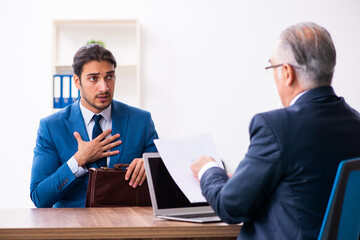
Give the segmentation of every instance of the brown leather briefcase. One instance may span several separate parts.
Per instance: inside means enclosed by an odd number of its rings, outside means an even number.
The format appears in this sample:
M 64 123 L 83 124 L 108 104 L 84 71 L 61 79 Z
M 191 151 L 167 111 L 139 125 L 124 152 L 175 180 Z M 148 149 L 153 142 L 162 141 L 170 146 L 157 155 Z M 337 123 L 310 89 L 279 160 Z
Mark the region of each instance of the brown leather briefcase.
M 151 206 L 150 194 L 149 193 L 147 181 L 145 180 L 143 184 L 134 188 L 129 185 L 129 181 L 125 180 L 126 169 L 124 169 L 130 165 L 128 164 L 115 164 L 114 167 L 116 168 L 108 168 L 104 167 L 95 169 L 96 168 L 89 168 L 89 179 L 88 183 L 86 199 L 86 203 L 85 207 L 109 207 L 132 206 Z

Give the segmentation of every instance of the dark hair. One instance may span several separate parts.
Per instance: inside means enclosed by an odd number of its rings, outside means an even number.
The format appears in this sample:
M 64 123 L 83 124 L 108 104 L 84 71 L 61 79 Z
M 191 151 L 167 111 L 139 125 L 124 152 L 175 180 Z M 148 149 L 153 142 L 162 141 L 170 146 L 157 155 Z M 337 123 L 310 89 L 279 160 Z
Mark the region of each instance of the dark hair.
M 79 78 L 80 79 L 83 68 L 83 66 L 87 63 L 91 61 L 107 61 L 112 64 L 113 64 L 115 68 L 117 64 L 115 59 L 111 52 L 102 46 L 98 44 L 89 44 L 80 48 L 75 54 L 73 58 L 73 62 L 72 66 L 73 68 L 74 74 L 76 74 Z

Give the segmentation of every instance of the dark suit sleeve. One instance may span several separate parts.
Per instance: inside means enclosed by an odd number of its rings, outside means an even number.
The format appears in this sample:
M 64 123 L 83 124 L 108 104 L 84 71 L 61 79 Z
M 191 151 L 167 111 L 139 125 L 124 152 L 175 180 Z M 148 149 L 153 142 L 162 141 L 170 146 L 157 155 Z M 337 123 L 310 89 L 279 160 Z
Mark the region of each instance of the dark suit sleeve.
M 223 221 L 230 223 L 237 223 L 247 221 L 256 215 L 264 203 L 268 201 L 269 197 L 282 175 L 283 164 L 281 158 L 281 150 L 275 135 L 265 120 L 262 115 L 256 115 L 252 120 L 250 126 L 250 145 L 247 153 L 230 179 L 228 178 L 226 173 L 221 168 L 211 168 L 206 171 L 201 179 L 201 187 L 203 194 L 209 203 Z
M 151 115 L 149 112 L 147 125 L 146 132 L 147 130 L 145 144 L 144 149 L 144 153 L 147 152 L 158 152 L 154 143 L 154 139 L 158 139 L 158 135 L 155 129 L 154 123 L 151 117 Z
M 61 164 L 56 148 L 45 120 L 41 120 L 38 132 L 34 154 L 32 170 L 31 176 L 30 193 L 31 198 L 36 207 L 50 207 L 63 197 L 73 183 L 77 180 L 66 163 Z

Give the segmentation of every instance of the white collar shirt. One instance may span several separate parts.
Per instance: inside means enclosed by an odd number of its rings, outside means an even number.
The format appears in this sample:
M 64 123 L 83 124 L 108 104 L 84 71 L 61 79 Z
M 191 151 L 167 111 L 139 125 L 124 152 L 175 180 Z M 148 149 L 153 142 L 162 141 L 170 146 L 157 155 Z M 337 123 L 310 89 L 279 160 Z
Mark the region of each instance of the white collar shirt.
M 291 101 L 289 106 L 293 105 L 300 97 L 308 91 L 307 89 L 306 91 L 304 91 L 296 95 Z
M 89 139 L 89 140 L 93 140 L 92 135 L 93 128 L 95 124 L 93 117 L 95 114 L 82 105 L 80 101 L 80 109 L 84 120 L 84 124 L 85 124 Z M 102 130 L 105 131 L 109 129 L 111 129 L 112 125 L 111 108 L 111 103 L 109 107 L 105 109 L 100 113 L 103 117 L 100 121 L 100 125 Z M 110 135 L 109 134 L 106 138 L 110 137 Z

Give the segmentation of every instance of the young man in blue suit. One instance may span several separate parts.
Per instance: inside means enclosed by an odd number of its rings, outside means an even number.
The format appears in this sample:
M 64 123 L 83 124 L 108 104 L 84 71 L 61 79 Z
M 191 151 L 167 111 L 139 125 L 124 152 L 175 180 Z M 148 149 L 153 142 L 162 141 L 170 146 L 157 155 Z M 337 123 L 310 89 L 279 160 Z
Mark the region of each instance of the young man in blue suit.
M 285 108 L 255 115 L 250 124 L 250 145 L 244 159 L 240 163 L 233 175 L 229 178 L 225 171 L 217 166 L 211 157 L 203 156 L 191 166 L 194 176 L 199 178 L 203 194 L 222 220 L 229 223 L 244 223 L 237 239 L 290 239 L 294 240 L 317 239 L 339 162 L 343 160 L 360 156 L 360 115 L 345 102 L 344 98 L 337 96 L 331 86 L 336 60 L 335 48 L 330 35 L 325 29 L 313 23 L 300 23 L 283 31 L 267 69 L 272 71 L 279 95 Z
M 125 177 L 134 188 L 143 183 L 146 177 L 143 162 L 141 158 L 144 152 L 155 152 L 156 148 L 152 140 L 158 138 L 150 113 L 113 100 L 115 81 L 116 60 L 110 51 L 97 44 L 90 44 L 79 49 L 74 57 L 73 65 L 75 86 L 80 90 L 81 98 L 73 104 L 58 112 L 41 120 L 35 147 L 31 177 L 31 199 L 37 207 L 84 207 L 88 181 L 88 168 L 106 166 L 112 167 L 115 163 L 123 163 L 130 164 Z

